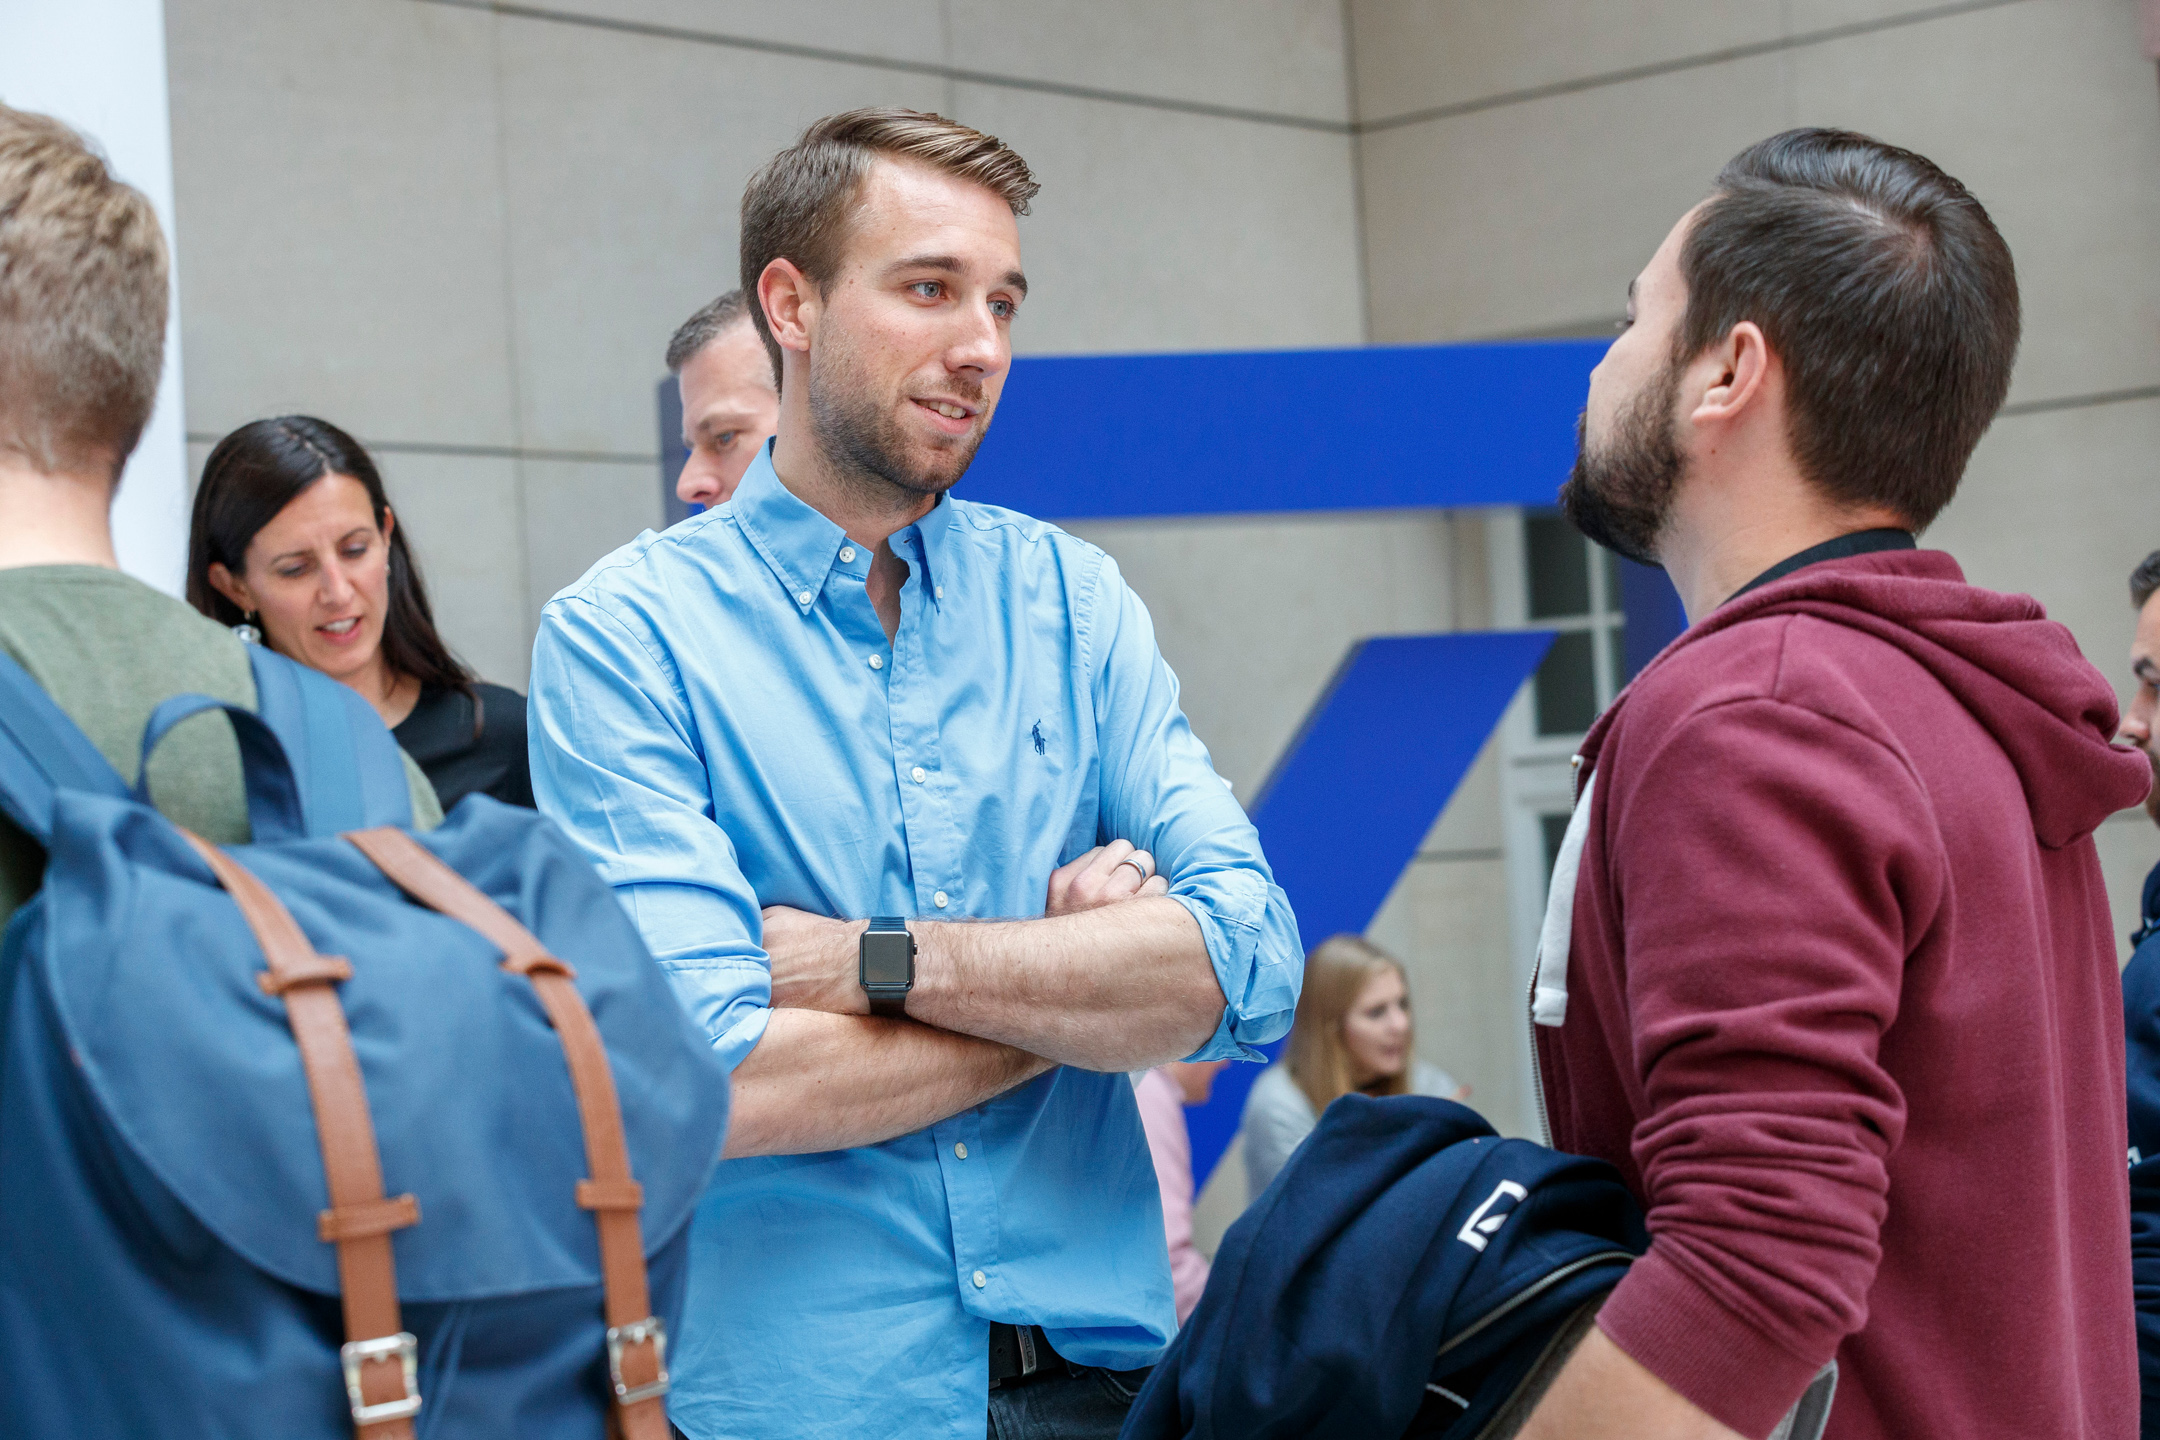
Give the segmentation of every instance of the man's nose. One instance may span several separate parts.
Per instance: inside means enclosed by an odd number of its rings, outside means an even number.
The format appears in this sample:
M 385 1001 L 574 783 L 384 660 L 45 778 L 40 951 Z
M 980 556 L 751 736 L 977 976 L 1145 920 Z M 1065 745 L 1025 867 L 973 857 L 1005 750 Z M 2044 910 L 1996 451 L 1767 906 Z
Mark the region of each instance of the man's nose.
M 962 327 L 947 352 L 947 367 L 953 370 L 974 372 L 973 379 L 982 380 L 1002 372 L 1009 360 L 1009 341 L 986 307 L 966 307 L 962 313 L 964 317 L 956 322 Z
M 709 506 L 714 503 L 720 487 L 717 478 L 705 472 L 693 462 L 685 466 L 678 480 L 676 490 L 677 498 L 687 504 L 699 504 Z

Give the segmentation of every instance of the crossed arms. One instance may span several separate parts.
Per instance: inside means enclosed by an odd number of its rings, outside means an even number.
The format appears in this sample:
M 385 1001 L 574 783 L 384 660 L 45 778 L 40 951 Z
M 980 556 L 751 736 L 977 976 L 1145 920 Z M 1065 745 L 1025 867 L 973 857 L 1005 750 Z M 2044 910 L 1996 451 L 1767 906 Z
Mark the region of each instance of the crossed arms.
M 1102 606 L 1093 616 L 1089 708 L 1099 729 L 1091 805 L 1097 835 L 1126 835 L 1162 857 L 1164 877 L 1147 885 L 1126 840 L 1100 846 L 1056 869 L 1041 900 L 1012 888 L 1023 848 L 1050 862 L 1056 838 L 1040 831 L 981 840 L 1007 915 L 1045 906 L 1042 918 L 953 923 L 917 920 L 916 982 L 905 1021 L 870 1017 L 857 980 L 857 944 L 869 900 L 862 887 L 795 856 L 845 854 L 794 827 L 810 822 L 744 782 L 730 795 L 716 793 L 705 747 L 736 741 L 717 701 L 685 684 L 668 647 L 639 608 L 561 597 L 546 609 L 533 661 L 531 727 L 536 793 L 608 879 L 733 1077 L 728 1156 L 817 1152 L 880 1142 L 957 1114 L 1059 1065 L 1122 1071 L 1189 1055 L 1236 1056 L 1283 1033 L 1294 1009 L 1303 953 L 1286 900 L 1270 878 L 1249 824 L 1186 726 L 1144 613 L 1104 560 Z M 754 885 L 716 813 L 725 813 L 761 866 Z M 840 919 L 760 903 L 781 896 L 824 910 L 838 894 Z
M 866 922 L 829 919 L 778 906 L 764 911 L 764 942 L 772 966 L 772 1007 L 764 1037 L 736 1069 L 726 1156 L 803 1153 L 874 1143 L 921 1129 L 1064 1063 L 1095 1070 L 1137 1069 L 1200 1050 L 1218 1026 L 1225 1002 L 1198 925 L 1159 877 L 1141 880 L 1153 859 L 1123 840 L 1088 851 L 1052 875 L 1043 919 L 979 923 L 915 923 L 918 953 L 908 1021 L 871 1018 L 857 977 L 856 947 Z

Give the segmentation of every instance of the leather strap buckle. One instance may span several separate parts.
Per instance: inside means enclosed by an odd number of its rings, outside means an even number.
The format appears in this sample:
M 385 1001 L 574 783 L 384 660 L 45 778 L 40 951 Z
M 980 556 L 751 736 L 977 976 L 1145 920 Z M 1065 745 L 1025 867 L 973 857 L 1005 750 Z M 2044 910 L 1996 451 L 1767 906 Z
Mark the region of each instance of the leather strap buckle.
M 418 1412 L 422 1402 L 417 1382 L 417 1341 L 413 1334 L 402 1331 L 394 1335 L 345 1343 L 339 1351 L 354 1424 L 360 1427 L 408 1418 Z M 404 1397 L 371 1405 L 365 1401 L 362 1384 L 363 1366 L 384 1361 L 399 1360 L 402 1370 Z
M 606 1342 L 609 1374 L 618 1405 L 625 1407 L 666 1395 L 670 1388 L 670 1379 L 665 1362 L 667 1339 L 664 1323 L 655 1315 L 625 1325 L 607 1327 Z M 631 1346 L 651 1344 L 656 1377 L 648 1383 L 632 1387 L 625 1380 L 622 1367 L 623 1356 Z

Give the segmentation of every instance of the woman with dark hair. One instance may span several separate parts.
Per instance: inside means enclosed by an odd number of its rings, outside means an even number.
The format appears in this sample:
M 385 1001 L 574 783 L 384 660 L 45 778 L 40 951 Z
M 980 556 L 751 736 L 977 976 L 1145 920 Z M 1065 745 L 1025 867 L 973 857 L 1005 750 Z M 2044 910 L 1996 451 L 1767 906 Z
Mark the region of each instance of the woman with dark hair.
M 471 792 L 530 807 L 533 803 L 527 758 L 524 697 L 513 690 L 479 681 L 448 649 L 437 632 L 420 575 L 387 500 L 379 473 L 365 449 L 335 425 L 304 415 L 254 421 L 227 435 L 209 455 L 193 505 L 186 598 L 203 614 L 233 627 L 236 633 L 340 680 L 367 698 L 433 784 L 446 811 Z

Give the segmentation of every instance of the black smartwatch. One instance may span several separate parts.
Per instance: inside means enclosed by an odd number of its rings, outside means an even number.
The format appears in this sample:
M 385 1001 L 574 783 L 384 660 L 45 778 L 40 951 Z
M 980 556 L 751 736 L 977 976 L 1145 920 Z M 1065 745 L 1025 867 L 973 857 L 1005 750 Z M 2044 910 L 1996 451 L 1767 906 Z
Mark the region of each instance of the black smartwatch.
M 903 917 L 873 917 L 859 941 L 859 981 L 868 996 L 872 1014 L 894 1018 L 905 1017 L 905 1000 L 914 983 L 916 943 Z

